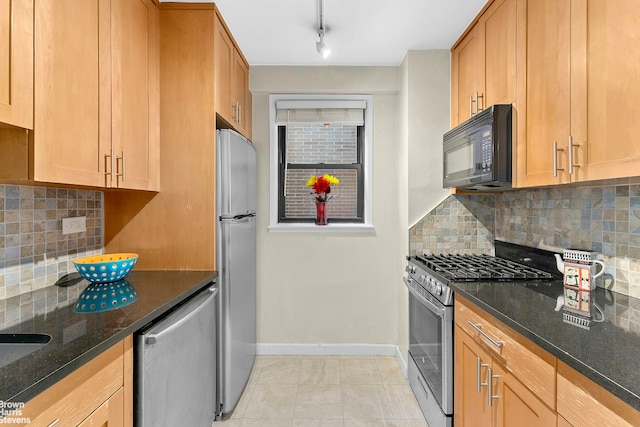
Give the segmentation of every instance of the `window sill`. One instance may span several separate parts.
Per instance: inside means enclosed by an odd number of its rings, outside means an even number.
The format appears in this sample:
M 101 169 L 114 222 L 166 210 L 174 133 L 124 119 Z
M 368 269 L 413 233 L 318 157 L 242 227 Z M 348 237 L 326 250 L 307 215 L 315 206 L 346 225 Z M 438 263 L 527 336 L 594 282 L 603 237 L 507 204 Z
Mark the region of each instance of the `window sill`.
M 307 223 L 302 224 L 286 223 L 279 223 L 281 224 L 271 225 L 267 228 L 269 232 L 280 233 L 313 233 L 336 234 L 369 234 L 371 235 L 375 234 L 375 226 L 368 224 L 348 224 L 344 223 L 330 224 L 323 226 L 316 226 L 315 224 Z

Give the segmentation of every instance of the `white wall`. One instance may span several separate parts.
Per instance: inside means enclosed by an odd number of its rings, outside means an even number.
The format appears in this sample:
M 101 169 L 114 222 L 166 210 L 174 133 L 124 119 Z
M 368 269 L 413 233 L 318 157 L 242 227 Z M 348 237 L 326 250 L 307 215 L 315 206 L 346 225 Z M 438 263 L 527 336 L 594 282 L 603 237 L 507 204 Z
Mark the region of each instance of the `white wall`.
M 405 187 L 404 191 L 406 203 L 405 214 L 410 226 L 420 219 L 449 195 L 449 190 L 442 190 L 442 134 L 449 129 L 450 70 L 449 52 L 445 50 L 428 50 L 426 51 L 409 51 L 400 66 L 399 125 L 401 138 L 406 149 L 402 154 Z M 398 277 L 397 297 L 397 342 L 399 353 L 406 358 L 409 343 L 408 330 L 408 292 Z M 408 229 L 405 235 L 407 240 L 403 242 L 408 254 Z
M 404 266 L 404 256 L 408 250 L 407 237 L 406 202 L 398 178 L 405 172 L 400 170 L 398 119 L 398 99 L 399 67 L 279 67 L 257 66 L 250 70 L 250 88 L 253 94 L 253 139 L 258 155 L 258 309 L 258 343 L 284 344 L 395 344 L 397 339 L 397 288 Z M 373 152 L 374 182 L 374 235 L 275 233 L 267 232 L 269 209 L 269 135 L 268 98 L 269 93 L 349 93 L 374 95 L 374 148 Z
M 450 54 L 448 50 L 426 50 L 424 51 L 409 51 L 403 62 L 403 67 L 407 67 L 408 83 L 407 115 L 408 141 L 409 224 L 413 225 L 449 195 L 450 191 L 442 188 L 442 135 L 450 129 Z
M 258 342 L 265 344 L 368 344 L 397 345 L 403 358 L 408 350 L 408 325 L 407 292 L 401 279 L 409 246 L 408 228 L 449 195 L 449 190 L 442 190 L 442 134 L 449 129 L 449 52 L 445 50 L 409 51 L 400 67 L 251 67 L 250 88 L 253 94 L 253 140 L 258 153 Z M 375 235 L 311 234 L 271 233 L 267 231 L 269 210 L 269 126 L 268 95 L 274 93 L 342 93 L 374 95 L 374 215 Z

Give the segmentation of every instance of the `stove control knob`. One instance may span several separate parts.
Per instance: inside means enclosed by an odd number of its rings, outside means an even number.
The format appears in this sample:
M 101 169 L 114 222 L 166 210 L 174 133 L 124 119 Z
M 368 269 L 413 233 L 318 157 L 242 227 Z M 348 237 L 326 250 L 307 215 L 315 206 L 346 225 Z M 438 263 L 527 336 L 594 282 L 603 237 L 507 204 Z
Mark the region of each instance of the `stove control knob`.
M 405 267 L 405 272 L 410 273 L 411 267 L 412 266 L 408 265 Z
M 421 274 L 419 278 L 419 283 L 424 284 L 426 280 L 425 280 L 426 278 L 424 274 Z
M 435 291 L 437 295 L 441 295 L 442 294 L 442 290 L 443 290 L 441 285 L 439 283 L 436 287 L 436 291 Z
M 411 265 L 410 267 L 411 271 L 410 271 L 412 274 L 416 272 L 417 269 L 415 265 Z

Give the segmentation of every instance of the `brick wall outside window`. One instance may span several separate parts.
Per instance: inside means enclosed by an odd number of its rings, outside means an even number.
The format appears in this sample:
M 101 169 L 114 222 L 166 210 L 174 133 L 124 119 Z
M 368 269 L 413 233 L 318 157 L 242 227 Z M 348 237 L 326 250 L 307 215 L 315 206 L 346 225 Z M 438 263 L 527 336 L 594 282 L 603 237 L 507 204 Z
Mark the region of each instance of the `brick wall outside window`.
M 357 126 L 330 125 L 326 126 L 320 124 L 312 125 L 289 125 L 287 127 L 287 163 L 309 164 L 321 163 L 348 164 L 357 163 Z M 327 214 L 329 218 L 351 218 L 357 216 L 357 174 L 355 169 L 318 169 L 314 168 L 307 169 L 289 169 L 287 172 L 285 198 L 286 196 L 285 212 L 287 217 L 294 218 L 315 217 L 315 208 L 314 197 L 312 188 L 305 185 L 311 175 L 322 175 L 326 173 L 337 177 L 340 181 L 340 185 L 332 185 L 330 194 L 334 196 L 327 205 Z

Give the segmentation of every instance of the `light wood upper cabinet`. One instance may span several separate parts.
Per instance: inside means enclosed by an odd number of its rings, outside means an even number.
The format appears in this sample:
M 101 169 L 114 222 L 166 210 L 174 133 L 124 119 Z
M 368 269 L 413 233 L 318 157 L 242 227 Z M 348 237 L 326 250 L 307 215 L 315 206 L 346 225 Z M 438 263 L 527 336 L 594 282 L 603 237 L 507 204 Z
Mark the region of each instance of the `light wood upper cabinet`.
M 452 98 L 451 105 L 451 125 L 453 127 L 471 117 L 477 107 L 476 102 L 476 92 L 482 93 L 483 91 L 480 74 L 482 65 L 479 35 L 478 37 L 479 28 L 474 26 L 467 34 L 454 48 L 451 55 L 452 65 L 451 63 L 452 70 L 451 93 Z
M 109 150 L 103 148 L 103 154 L 111 155 L 110 149 L 113 149 L 115 173 L 110 177 L 109 186 L 132 189 L 147 190 L 158 190 L 159 184 L 159 17 L 158 9 L 151 0 L 111 0 L 111 59 L 112 67 L 111 90 L 112 108 L 111 123 L 112 135 Z
M 517 187 L 553 184 L 557 184 L 569 181 L 567 162 L 567 146 L 570 130 L 570 0 L 518 0 L 518 52 L 520 56 L 518 76 L 517 142 L 514 150 L 516 158 L 516 183 Z M 554 142 L 559 150 L 554 152 Z
M 633 0 L 571 0 L 571 134 L 574 142 L 577 146 L 573 148 L 574 170 L 572 181 L 581 181 L 636 176 L 640 174 L 640 130 L 637 125 L 640 114 L 640 108 L 637 101 L 640 96 L 640 51 L 634 47 L 640 45 L 640 2 Z
M 215 93 L 214 91 L 216 113 L 227 123 L 236 130 L 247 137 L 251 138 L 251 94 L 248 87 L 249 67 L 241 52 L 234 42 L 224 22 L 217 12 L 214 27 L 214 51 Z
M 640 52 L 627 47 L 637 45 L 640 41 L 637 24 L 640 20 L 640 3 L 632 0 L 614 0 L 603 2 L 596 0 L 518 0 L 518 53 L 522 59 L 518 63 L 518 133 L 516 155 L 516 186 L 521 187 L 627 177 L 640 175 L 640 132 L 633 125 L 640 113 L 635 101 L 640 94 Z M 554 150 L 554 142 L 559 150 Z
M 109 59 L 98 54 L 104 48 L 100 14 L 108 13 L 108 3 L 97 0 L 72 0 L 61 2 L 54 0 L 40 0 L 35 3 L 35 84 L 34 133 L 30 135 L 33 148 L 31 155 L 30 175 L 19 178 L 45 182 L 98 186 L 105 185 L 99 169 L 100 143 L 108 143 L 110 135 L 103 120 L 110 118 L 106 113 L 110 107 L 110 97 L 99 89 L 109 83 Z
M 34 69 L 33 95 L 34 131 L 24 135 L 17 132 L 6 132 L 0 140 L 0 151 L 3 159 L 17 159 L 16 163 L 0 169 L 0 179 L 25 180 L 83 186 L 148 190 L 159 190 L 159 22 L 157 6 L 150 0 L 38 0 L 35 4 L 33 21 Z
M 0 123 L 31 129 L 33 129 L 33 0 L 0 0 Z
M 496 0 L 483 11 L 467 33 L 452 49 L 451 126 L 457 125 L 488 106 L 499 103 L 509 104 L 515 101 L 516 91 L 516 0 Z
M 480 106 L 484 108 L 496 104 L 509 104 L 515 102 L 516 98 L 516 0 L 496 0 L 482 15 L 478 23 L 482 37 L 483 54 L 482 58 L 484 66 L 480 77 L 484 79 L 483 96 L 484 105 Z

